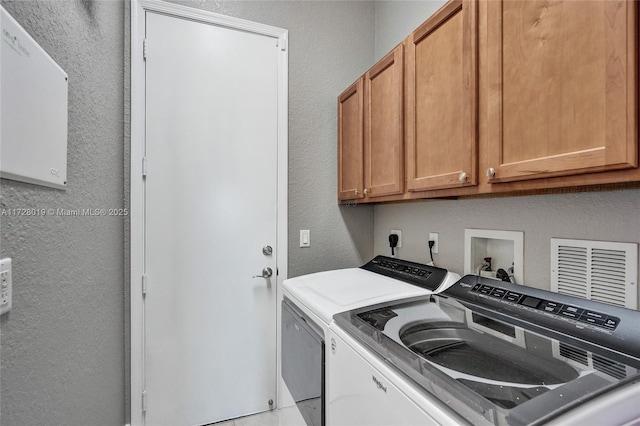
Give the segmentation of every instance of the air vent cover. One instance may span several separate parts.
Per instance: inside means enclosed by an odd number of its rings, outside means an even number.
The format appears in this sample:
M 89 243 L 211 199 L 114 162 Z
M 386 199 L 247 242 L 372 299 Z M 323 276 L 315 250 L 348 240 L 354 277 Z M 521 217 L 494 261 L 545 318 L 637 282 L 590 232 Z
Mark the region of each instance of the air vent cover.
M 637 244 L 633 243 L 604 242 L 600 241 L 577 240 L 551 238 L 551 290 L 556 292 L 637 310 L 638 293 Z

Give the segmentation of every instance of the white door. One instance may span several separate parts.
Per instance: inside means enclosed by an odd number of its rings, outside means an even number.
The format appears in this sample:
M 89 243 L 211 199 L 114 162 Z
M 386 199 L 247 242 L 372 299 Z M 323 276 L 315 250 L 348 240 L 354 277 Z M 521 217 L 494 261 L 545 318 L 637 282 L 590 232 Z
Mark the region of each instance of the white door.
M 146 162 L 144 227 L 144 268 L 148 285 L 144 301 L 144 387 L 146 394 L 144 421 L 145 425 L 199 425 L 268 410 L 276 399 L 276 244 L 278 169 L 278 38 L 146 11 L 145 112 L 145 150 Z M 271 278 L 253 277 L 262 273 L 263 268 L 272 268 Z M 273 247 L 273 254 L 262 253 L 265 246 Z

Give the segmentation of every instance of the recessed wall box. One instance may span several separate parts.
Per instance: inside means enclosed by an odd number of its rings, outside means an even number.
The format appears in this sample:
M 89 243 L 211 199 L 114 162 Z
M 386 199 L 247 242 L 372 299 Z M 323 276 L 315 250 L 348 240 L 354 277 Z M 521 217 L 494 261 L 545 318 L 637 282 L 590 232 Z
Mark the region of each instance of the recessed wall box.
M 484 230 L 486 229 L 465 229 L 465 238 L 464 273 L 480 275 L 487 277 L 495 278 L 497 269 L 503 269 L 508 272 L 513 264 L 513 278 L 517 284 L 524 284 L 524 251 L 523 249 L 524 237 L 523 231 Z M 491 258 L 491 271 L 478 271 L 478 267 L 483 264 L 485 258 Z
M 0 125 L 1 129 L 0 142 L 0 177 L 55 188 L 65 189 L 67 182 L 67 132 L 68 110 L 68 76 L 19 24 L 0 5 L 1 37 L 0 69 L 1 79 L 0 96 L 1 110 Z

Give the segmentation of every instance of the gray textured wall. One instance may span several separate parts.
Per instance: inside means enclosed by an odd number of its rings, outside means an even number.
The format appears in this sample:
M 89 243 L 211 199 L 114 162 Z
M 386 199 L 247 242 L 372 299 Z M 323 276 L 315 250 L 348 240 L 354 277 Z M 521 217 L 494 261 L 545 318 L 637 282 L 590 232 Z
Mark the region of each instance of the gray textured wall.
M 524 231 L 524 276 L 526 285 L 549 290 L 550 274 L 550 241 L 551 237 L 640 243 L 640 189 L 615 191 L 491 198 L 460 200 L 436 200 L 402 204 L 376 206 L 374 211 L 375 223 L 375 253 L 389 255 L 388 232 L 392 229 L 402 229 L 403 246 L 399 251 L 400 257 L 425 263 L 428 259 L 428 233 L 439 232 L 439 254 L 434 256 L 437 265 L 462 274 L 464 258 L 464 229 L 471 228 Z
M 13 258 L 13 310 L 1 319 L 0 421 L 3 425 L 109 425 L 124 424 L 124 402 L 123 221 L 121 217 L 6 217 L 1 217 L 1 256 Z M 119 2 L 79 1 L 2 1 L 3 5 L 69 75 L 68 190 L 62 191 L 4 180 L 0 184 L 2 209 L 23 208 L 117 208 L 123 206 L 123 4 Z
M 375 1 L 375 61 L 379 60 L 407 37 L 414 30 L 443 5 L 447 2 L 444 0 L 393 0 L 391 1 Z

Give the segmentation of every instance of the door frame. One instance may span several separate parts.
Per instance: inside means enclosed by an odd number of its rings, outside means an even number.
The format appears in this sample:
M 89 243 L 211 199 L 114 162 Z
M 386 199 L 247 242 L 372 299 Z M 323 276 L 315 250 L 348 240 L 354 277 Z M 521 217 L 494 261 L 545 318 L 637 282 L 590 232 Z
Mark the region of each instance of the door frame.
M 144 425 L 143 407 L 145 378 L 144 315 L 143 288 L 146 284 L 143 279 L 145 272 L 145 188 L 143 175 L 145 151 L 145 73 L 143 45 L 145 37 L 145 12 L 155 12 L 174 17 L 257 34 L 273 38 L 279 48 L 278 69 L 277 184 L 276 265 L 277 269 L 276 290 L 276 333 L 277 339 L 276 370 L 276 401 L 280 400 L 282 385 L 280 367 L 280 301 L 282 297 L 282 281 L 287 278 L 288 252 L 288 103 L 288 30 L 158 0 L 131 0 L 131 120 L 130 179 L 130 361 L 130 391 L 131 425 Z

